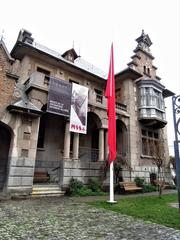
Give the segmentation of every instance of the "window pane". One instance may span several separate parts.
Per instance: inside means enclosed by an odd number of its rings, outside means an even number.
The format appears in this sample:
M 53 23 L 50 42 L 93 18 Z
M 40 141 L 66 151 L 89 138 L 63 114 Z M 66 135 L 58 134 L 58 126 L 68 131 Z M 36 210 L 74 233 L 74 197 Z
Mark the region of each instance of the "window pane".
M 157 155 L 157 142 L 158 144 L 159 135 L 158 133 L 153 131 L 148 131 L 143 129 L 141 130 L 142 134 L 142 154 L 145 155 L 153 157 L 153 156 Z
M 142 138 L 142 154 L 144 155 L 148 155 L 147 142 L 145 138 Z

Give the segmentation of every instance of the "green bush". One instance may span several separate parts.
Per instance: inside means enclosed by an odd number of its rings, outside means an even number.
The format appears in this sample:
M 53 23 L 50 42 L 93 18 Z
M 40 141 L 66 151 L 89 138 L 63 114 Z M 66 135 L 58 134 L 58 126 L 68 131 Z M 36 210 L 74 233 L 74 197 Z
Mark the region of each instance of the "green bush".
M 71 196 L 91 196 L 92 194 L 92 190 L 87 188 L 88 187 L 84 186 L 82 187 L 78 189 L 77 189 L 71 193 Z
M 89 189 L 90 189 L 94 192 L 98 192 L 102 191 L 101 184 L 98 178 L 94 177 L 92 177 L 88 179 L 88 183 L 87 184 Z
M 83 183 L 77 179 L 73 178 L 71 178 L 69 183 L 69 187 L 66 193 L 69 195 L 75 195 L 79 190 L 80 189 L 84 188 L 83 187 Z
M 141 187 L 143 187 L 143 192 L 145 193 L 146 192 L 150 192 L 157 191 L 157 187 L 153 185 L 149 184 L 145 184 Z
M 76 196 L 90 196 L 101 195 L 105 195 L 104 191 L 103 193 L 100 187 L 100 182 L 99 184 L 98 179 L 92 178 L 88 180 L 89 185 L 87 186 L 84 185 L 83 182 L 79 181 L 78 179 L 72 178 L 71 177 L 68 190 L 66 192 L 67 195 Z
M 134 181 L 138 187 L 143 187 L 144 183 L 144 179 L 139 177 L 135 177 Z

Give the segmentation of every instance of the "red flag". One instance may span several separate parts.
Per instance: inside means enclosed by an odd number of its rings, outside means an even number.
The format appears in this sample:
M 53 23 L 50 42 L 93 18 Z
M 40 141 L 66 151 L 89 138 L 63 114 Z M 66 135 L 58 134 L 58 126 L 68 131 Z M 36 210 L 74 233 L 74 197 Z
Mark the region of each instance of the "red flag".
M 109 154 L 109 164 L 116 159 L 116 121 L 115 102 L 115 87 L 114 68 L 114 62 L 113 43 L 111 46 L 111 52 L 110 61 L 109 72 L 107 81 L 106 90 L 105 96 L 107 97 L 107 104 L 108 122 L 108 136 Z

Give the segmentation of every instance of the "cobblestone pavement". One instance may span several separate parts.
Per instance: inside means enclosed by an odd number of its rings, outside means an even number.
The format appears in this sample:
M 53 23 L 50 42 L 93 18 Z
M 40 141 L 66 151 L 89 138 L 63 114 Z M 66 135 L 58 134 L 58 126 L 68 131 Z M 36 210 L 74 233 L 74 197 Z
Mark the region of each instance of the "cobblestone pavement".
M 49 240 L 54 240 L 58 239 L 63 240 L 140 240 L 147 240 L 175 240 L 180 239 L 180 231 L 170 228 L 148 222 L 144 222 L 141 220 L 135 220 L 131 217 L 123 215 L 113 212 L 94 208 L 77 199 L 64 197 L 50 197 L 48 198 L 44 198 L 21 200 L 16 200 L 0 201 L 0 239 L 5 240 L 14 240 L 18 239 L 27 240 L 34 240 L 38 239 Z

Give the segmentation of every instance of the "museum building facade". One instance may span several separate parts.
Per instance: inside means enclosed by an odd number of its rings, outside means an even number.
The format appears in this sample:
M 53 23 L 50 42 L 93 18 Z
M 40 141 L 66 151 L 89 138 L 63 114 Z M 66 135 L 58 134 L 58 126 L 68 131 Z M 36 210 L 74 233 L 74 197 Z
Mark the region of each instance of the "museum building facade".
M 105 91 L 106 86 L 107 74 L 102 71 L 79 56 L 73 48 L 62 54 L 56 52 L 34 41 L 31 33 L 22 29 L 10 54 L 3 41 L 0 41 L 0 174 L 0 191 L 11 193 L 19 193 L 32 194 L 33 185 L 47 182 L 43 179 L 38 181 L 35 177 L 37 173 L 43 172 L 47 173 L 48 185 L 55 184 L 62 188 L 66 188 L 71 178 L 76 178 L 86 183 L 91 176 L 100 177 L 102 166 L 108 157 L 108 149 L 107 138 L 108 130 Z M 137 176 L 137 173 L 148 178 L 150 173 L 155 166 L 153 163 L 155 146 L 161 141 L 164 155 L 164 167 L 168 162 L 169 156 L 166 129 L 165 103 L 164 98 L 174 94 L 161 84 L 160 78 L 156 74 L 157 69 L 153 64 L 153 56 L 150 51 L 151 41 L 148 35 L 143 32 L 137 40 L 137 44 L 127 68 L 115 74 L 117 154 L 117 160 L 122 163 L 122 177 L 126 179 Z M 51 113 L 47 111 L 49 84 L 51 78 L 61 81 L 78 84 L 88 88 L 87 134 L 82 134 L 69 131 L 69 117 Z M 106 179 L 104 183 L 108 184 Z

